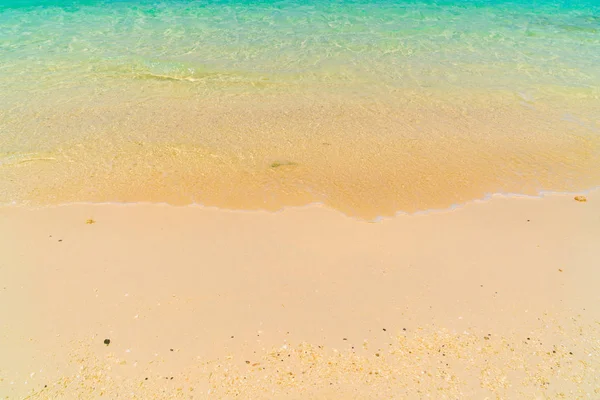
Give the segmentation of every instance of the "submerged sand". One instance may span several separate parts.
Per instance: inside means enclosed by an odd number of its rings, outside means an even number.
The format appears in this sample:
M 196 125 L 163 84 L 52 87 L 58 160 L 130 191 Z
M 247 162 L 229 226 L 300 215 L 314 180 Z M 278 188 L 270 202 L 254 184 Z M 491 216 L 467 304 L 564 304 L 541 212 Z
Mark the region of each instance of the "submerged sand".
M 327 399 L 408 398 L 597 398 L 600 394 L 600 293 L 597 289 L 600 254 L 600 192 L 596 191 L 577 201 L 570 195 L 554 195 L 541 198 L 501 198 L 474 202 L 456 210 L 417 215 L 403 215 L 373 223 L 353 219 L 324 207 L 291 208 L 278 213 L 229 211 L 207 208 L 158 205 L 71 205 L 44 208 L 4 207 L 0 211 L 0 395 L 6 399 L 179 398 Z
M 488 193 L 516 193 L 534 195 L 541 191 L 576 191 L 600 185 L 600 136 L 598 132 L 598 96 L 573 90 L 530 97 L 509 91 L 488 91 L 472 89 L 387 88 L 374 93 L 357 90 L 269 90 L 232 92 L 206 88 L 207 93 L 188 93 L 189 88 L 173 82 L 113 83 L 105 87 L 85 86 L 74 91 L 58 92 L 14 104 L 7 113 L 0 110 L 0 204 L 52 205 L 76 202 L 164 202 L 174 205 L 196 204 L 243 210 L 272 210 L 318 202 L 349 215 L 369 219 L 381 215 L 444 208 L 482 197 Z

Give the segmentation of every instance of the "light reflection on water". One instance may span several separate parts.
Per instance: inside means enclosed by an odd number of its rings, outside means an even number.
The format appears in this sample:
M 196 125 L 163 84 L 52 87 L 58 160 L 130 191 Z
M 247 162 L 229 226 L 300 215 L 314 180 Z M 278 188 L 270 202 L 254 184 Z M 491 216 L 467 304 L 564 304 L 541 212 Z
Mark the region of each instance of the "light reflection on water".
M 357 1 L 203 2 L 181 1 L 151 2 L 41 2 L 24 1 L 0 5 L 0 202 L 52 203 L 78 201 L 165 201 L 178 204 L 198 203 L 239 208 L 274 208 L 320 201 L 355 215 L 384 214 L 446 206 L 496 192 L 534 193 L 541 190 L 576 190 L 598 185 L 600 98 L 600 8 L 592 2 L 537 2 L 535 6 L 518 2 L 363 2 Z

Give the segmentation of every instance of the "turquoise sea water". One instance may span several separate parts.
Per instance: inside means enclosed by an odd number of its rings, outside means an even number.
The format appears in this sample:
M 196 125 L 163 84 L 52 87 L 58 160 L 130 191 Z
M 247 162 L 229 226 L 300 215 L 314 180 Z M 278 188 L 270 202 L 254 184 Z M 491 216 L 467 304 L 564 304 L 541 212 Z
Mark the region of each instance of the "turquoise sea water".
M 302 189 L 302 195 L 290 202 L 327 201 L 342 186 L 345 198 L 366 198 L 370 189 L 390 199 L 387 209 L 441 205 L 492 192 L 579 189 L 588 184 L 600 184 L 590 166 L 597 162 L 600 110 L 600 1 L 288 1 L 57 1 L 5 0 L 0 3 L 0 164 L 0 202 L 27 201 L 40 196 L 45 202 L 140 199 L 124 192 L 126 176 L 149 180 L 145 192 L 159 176 L 177 176 L 172 182 L 206 179 L 200 186 L 161 182 L 157 194 L 141 197 L 161 201 L 184 196 L 183 202 L 202 202 L 224 188 L 207 184 L 210 176 L 251 183 L 256 198 Z M 378 178 L 394 189 L 387 193 L 364 182 Z M 451 193 L 446 201 L 423 202 L 422 198 L 445 196 L 437 192 Z M 272 177 L 271 165 L 284 165 L 287 173 Z M 48 191 L 72 193 L 67 197 L 39 195 Z M 120 182 L 120 189 L 112 193 L 108 182 Z M 435 180 L 451 186 L 436 190 Z M 448 169 L 435 163 L 446 159 Z M 495 172 L 483 171 L 488 164 Z M 129 157 L 131 164 L 118 161 Z
M 326 1 L 23 1 L 8 0 L 0 4 L 0 88 L 5 92 L 28 81 L 34 86 L 76 83 L 83 79 L 122 78 L 185 79 L 189 82 L 230 81 L 249 83 L 265 81 L 347 83 L 362 83 L 397 87 L 416 86 L 471 86 L 489 88 L 509 88 L 523 91 L 547 87 L 588 88 L 596 93 L 600 79 L 600 3 L 596 1 Z M 72 81 L 64 82 L 67 73 Z

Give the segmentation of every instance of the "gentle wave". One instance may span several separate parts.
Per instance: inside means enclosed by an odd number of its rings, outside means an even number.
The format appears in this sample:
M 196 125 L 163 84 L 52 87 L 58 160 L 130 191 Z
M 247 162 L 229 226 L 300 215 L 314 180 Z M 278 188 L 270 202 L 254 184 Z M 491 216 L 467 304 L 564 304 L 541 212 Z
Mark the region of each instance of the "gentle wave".
M 199 203 L 232 208 L 266 209 L 320 202 L 349 214 L 367 217 L 451 206 L 494 192 L 537 193 L 544 190 L 569 191 L 600 184 L 600 68 L 600 5 L 593 1 L 566 2 L 484 1 L 238 1 L 21 1 L 4 1 L 0 6 L 0 169 L 0 203 L 56 204 L 77 201 L 146 201 L 179 204 Z

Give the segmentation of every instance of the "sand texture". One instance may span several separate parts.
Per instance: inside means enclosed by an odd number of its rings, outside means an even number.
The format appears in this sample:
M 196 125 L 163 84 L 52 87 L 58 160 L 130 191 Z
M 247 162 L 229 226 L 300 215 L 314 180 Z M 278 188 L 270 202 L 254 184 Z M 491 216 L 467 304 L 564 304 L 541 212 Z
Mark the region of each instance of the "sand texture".
M 474 202 L 456 210 L 417 215 L 402 215 L 372 224 L 320 206 L 287 209 L 277 213 L 258 211 L 229 211 L 191 206 L 82 204 L 43 208 L 3 207 L 0 216 L 0 398 L 13 399 L 170 399 L 240 398 L 245 399 L 466 399 L 560 399 L 600 399 L 600 290 L 600 193 L 595 191 L 576 201 L 573 195 L 551 195 L 540 198 L 501 198 Z

